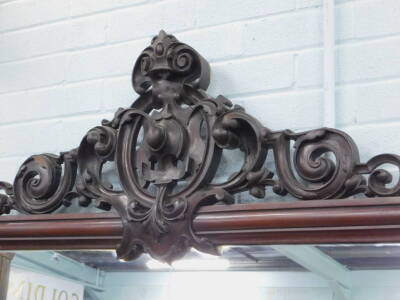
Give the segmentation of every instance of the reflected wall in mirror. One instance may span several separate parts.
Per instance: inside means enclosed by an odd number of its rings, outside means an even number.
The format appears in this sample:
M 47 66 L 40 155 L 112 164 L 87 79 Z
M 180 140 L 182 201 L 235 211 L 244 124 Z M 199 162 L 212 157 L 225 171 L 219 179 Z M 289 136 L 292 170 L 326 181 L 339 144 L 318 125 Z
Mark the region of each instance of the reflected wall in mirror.
M 397 300 L 400 296 L 399 280 L 400 270 L 400 244 L 364 244 L 352 245 L 339 244 L 335 245 L 293 245 L 257 246 L 224 246 L 219 257 L 205 254 L 192 250 L 183 258 L 170 265 L 163 264 L 145 255 L 134 261 L 124 262 L 116 260 L 115 252 L 109 251 L 17 251 L 12 261 L 8 289 L 7 300 L 120 300 L 131 299 L 150 300 L 221 299 L 240 300 L 244 299 L 259 300 L 263 299 L 274 300 L 374 300 L 378 299 Z M 3 252 L 1 256 L 10 255 Z

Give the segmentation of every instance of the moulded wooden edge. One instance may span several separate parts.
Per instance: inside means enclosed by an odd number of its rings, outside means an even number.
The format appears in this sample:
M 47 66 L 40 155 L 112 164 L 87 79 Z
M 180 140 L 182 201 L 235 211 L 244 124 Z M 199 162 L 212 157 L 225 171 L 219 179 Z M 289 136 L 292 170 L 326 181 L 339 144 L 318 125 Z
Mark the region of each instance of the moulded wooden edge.
M 308 244 L 400 242 L 400 198 L 374 198 L 370 199 L 297 201 L 293 202 L 273 202 L 227 205 L 216 205 L 199 208 L 192 225 L 195 233 L 200 236 L 207 238 L 216 245 L 287 244 Z M 49 250 L 84 249 L 115 249 L 120 242 L 123 230 L 121 218 L 113 213 L 87 213 L 83 214 L 65 214 L 17 216 L 0 216 L 0 250 Z

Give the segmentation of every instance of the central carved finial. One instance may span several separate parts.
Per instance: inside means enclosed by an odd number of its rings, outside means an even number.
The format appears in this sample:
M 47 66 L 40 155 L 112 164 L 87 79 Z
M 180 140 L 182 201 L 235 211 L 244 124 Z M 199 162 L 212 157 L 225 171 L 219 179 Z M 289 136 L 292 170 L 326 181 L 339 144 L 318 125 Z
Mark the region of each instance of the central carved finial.
M 132 76 L 133 87 L 138 94 L 144 94 L 153 87 L 155 82 L 162 80 L 168 80 L 172 82 L 189 85 L 195 88 L 207 89 L 210 78 L 210 68 L 208 63 L 199 53 L 189 46 L 180 42 L 172 35 L 166 34 L 162 29 L 159 34 L 152 39 L 151 45 L 144 50 L 136 61 Z
M 175 43 L 179 43 L 179 41 L 173 35 L 169 35 L 163 30 L 161 30 L 158 35 L 153 38 L 151 42 L 151 44 L 155 51 L 155 54 L 160 57 L 165 53 L 166 53 L 166 49 L 170 48 L 171 45 Z

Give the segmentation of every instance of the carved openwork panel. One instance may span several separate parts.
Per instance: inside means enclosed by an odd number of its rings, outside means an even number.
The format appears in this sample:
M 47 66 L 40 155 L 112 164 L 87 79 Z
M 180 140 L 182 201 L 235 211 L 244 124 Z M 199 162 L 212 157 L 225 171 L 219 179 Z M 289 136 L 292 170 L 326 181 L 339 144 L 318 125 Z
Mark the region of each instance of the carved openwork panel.
M 392 196 L 400 194 L 400 182 L 388 187 L 392 180 L 391 174 L 379 167 L 387 162 L 400 168 L 400 157 L 392 154 L 384 154 L 374 157 L 366 163 L 361 163 L 357 147 L 351 137 L 339 130 L 328 128 L 296 133 L 289 130 L 272 131 L 223 96 L 213 98 L 206 93 L 210 80 L 210 65 L 197 51 L 162 30 L 136 60 L 132 75 L 132 84 L 139 97 L 130 108 L 119 109 L 112 120 L 103 120 L 102 125 L 89 130 L 78 147 L 57 156 L 49 154 L 34 155 L 27 159 L 20 168 L 13 184 L 1 182 L 0 187 L 4 192 L 0 197 L 0 214 L 8 213 L 13 209 L 30 214 L 52 213 L 62 205 L 70 205 L 72 201 L 78 201 L 80 205 L 87 206 L 93 201 L 99 208 L 107 210 L 114 208 L 122 218 L 124 225 L 123 240 L 117 251 L 120 258 L 130 260 L 145 252 L 158 259 L 169 262 L 182 256 L 191 247 L 208 252 L 216 252 L 215 246 L 210 242 L 197 236 L 192 229 L 192 218 L 199 206 L 214 204 L 218 202 L 233 203 L 233 194 L 248 191 L 256 198 L 265 198 L 265 189 L 271 189 L 279 195 L 290 194 L 301 200 L 344 198 L 360 193 L 370 196 Z M 240 149 L 244 154 L 244 160 L 240 170 L 221 183 L 212 183 L 224 149 Z M 115 189 L 102 178 L 102 167 L 108 161 L 115 161 L 122 190 Z M 268 155 L 274 155 L 276 175 L 264 166 Z

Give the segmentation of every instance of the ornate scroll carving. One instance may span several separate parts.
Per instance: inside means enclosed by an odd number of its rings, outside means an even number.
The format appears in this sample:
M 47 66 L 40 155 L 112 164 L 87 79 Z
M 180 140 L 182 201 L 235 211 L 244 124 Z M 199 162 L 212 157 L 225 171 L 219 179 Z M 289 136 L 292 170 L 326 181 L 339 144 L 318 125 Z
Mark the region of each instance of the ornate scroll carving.
M 301 200 L 343 198 L 360 193 L 370 196 L 392 196 L 400 194 L 400 182 L 389 188 L 393 176 L 379 167 L 387 162 L 400 168 L 400 156 L 388 154 L 376 156 L 366 163 L 360 163 L 358 149 L 351 137 L 337 129 L 325 128 L 299 133 L 288 131 L 271 131 L 241 108 L 222 96 L 212 98 L 205 93 L 210 81 L 210 67 L 206 60 L 191 47 L 180 42 L 173 36 L 161 31 L 137 59 L 132 73 L 132 84 L 139 97 L 130 108 L 118 110 L 112 120 L 107 120 L 87 133 L 78 148 L 55 156 L 49 154 L 35 155 L 26 160 L 20 168 L 13 185 L 1 182 L 0 213 L 9 213 L 12 208 L 29 214 L 49 213 L 76 200 L 84 207 L 94 201 L 97 207 L 107 210 L 113 207 L 122 218 L 124 225 L 123 240 L 117 251 L 120 258 L 132 259 L 145 252 L 161 260 L 169 262 L 182 256 L 190 247 L 209 252 L 217 251 L 213 244 L 195 234 L 192 228 L 193 216 L 199 206 L 219 202 L 232 203 L 234 194 L 247 190 L 255 197 L 264 198 L 266 187 L 281 195 L 288 193 Z M 244 160 L 240 170 L 221 183 L 212 183 L 224 149 L 240 149 L 244 154 Z M 118 191 L 102 179 L 102 167 L 108 161 L 115 161 L 122 189 Z M 276 175 L 265 167 L 268 152 L 272 152 L 275 161 Z M 363 175 L 369 175 L 368 181 Z

